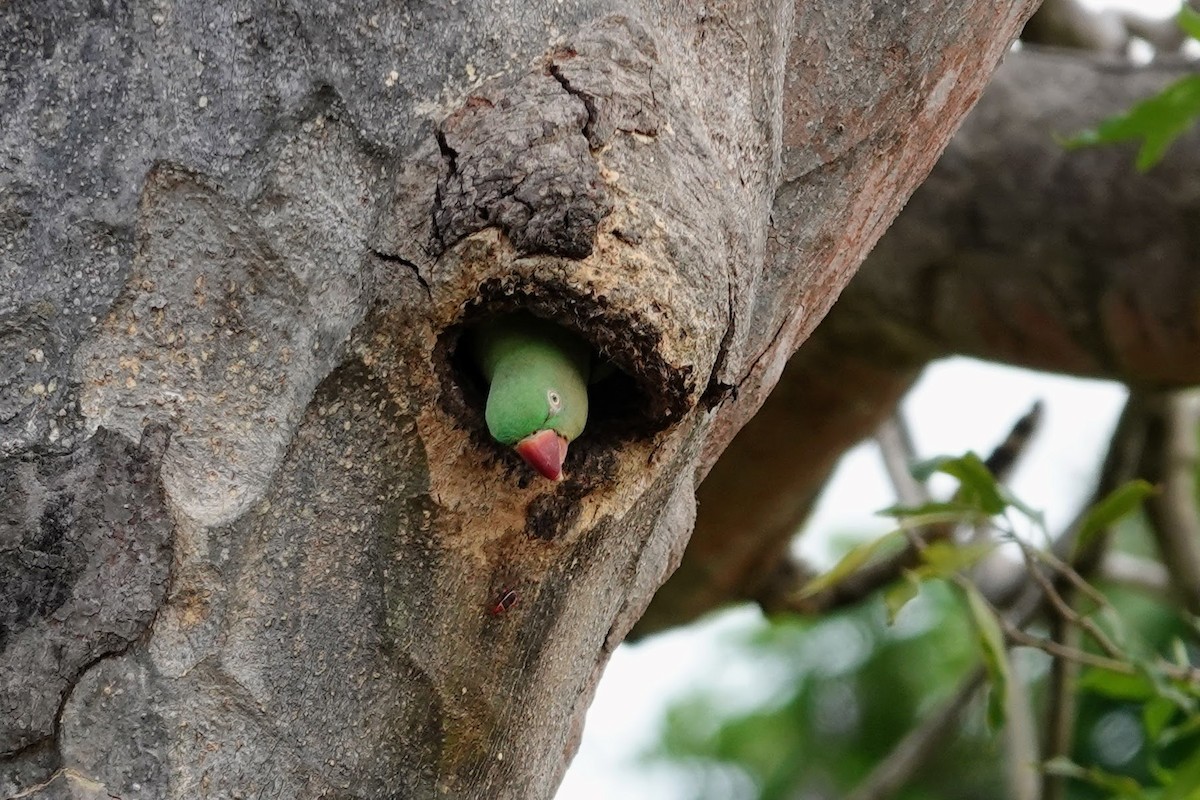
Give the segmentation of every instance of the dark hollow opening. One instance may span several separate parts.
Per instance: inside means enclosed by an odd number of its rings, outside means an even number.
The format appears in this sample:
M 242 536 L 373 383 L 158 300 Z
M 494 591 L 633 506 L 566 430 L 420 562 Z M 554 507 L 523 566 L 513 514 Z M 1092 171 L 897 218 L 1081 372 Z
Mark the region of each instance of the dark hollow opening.
M 652 433 L 652 424 L 645 410 L 651 407 L 644 390 L 632 376 L 614 365 L 607 375 L 588 386 L 589 401 L 588 418 L 584 431 L 572 445 L 568 461 L 574 461 L 577 455 L 599 448 L 609 449 L 625 441 Z M 448 365 L 443 400 L 451 413 L 458 417 L 484 441 L 491 442 L 484 418 L 488 386 L 471 353 L 470 339 L 473 329 L 485 319 L 483 314 L 465 323 L 452 327 L 443 333 L 438 345 L 443 355 L 439 360 Z M 593 347 L 593 370 L 599 365 L 610 363 Z

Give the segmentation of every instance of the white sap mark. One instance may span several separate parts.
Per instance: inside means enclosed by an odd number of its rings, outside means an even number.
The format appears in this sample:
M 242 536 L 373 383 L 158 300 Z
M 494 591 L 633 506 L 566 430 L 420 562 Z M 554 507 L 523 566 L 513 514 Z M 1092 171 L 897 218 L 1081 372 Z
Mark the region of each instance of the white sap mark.
M 957 69 L 951 69 L 941 76 L 927 97 L 922 114 L 927 119 L 941 115 L 953 91 L 957 85 L 959 74 Z

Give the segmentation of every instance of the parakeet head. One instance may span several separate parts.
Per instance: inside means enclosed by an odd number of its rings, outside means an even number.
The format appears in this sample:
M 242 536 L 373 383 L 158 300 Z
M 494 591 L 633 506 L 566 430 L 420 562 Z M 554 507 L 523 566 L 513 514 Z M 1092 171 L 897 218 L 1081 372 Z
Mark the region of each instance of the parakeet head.
M 493 382 L 488 398 L 485 415 L 489 431 L 497 441 L 512 446 L 523 459 L 545 477 L 555 480 L 560 477 L 568 446 L 583 430 L 587 416 L 586 384 L 556 359 L 540 354 L 522 368 L 516 369 Z
M 544 476 L 553 480 L 560 479 L 568 445 L 584 430 L 588 413 L 587 387 L 590 350 L 578 337 L 546 321 L 519 315 L 488 326 L 477 333 L 476 347 L 489 386 L 485 417 L 490 434 L 500 443 L 513 447 L 522 458 Z

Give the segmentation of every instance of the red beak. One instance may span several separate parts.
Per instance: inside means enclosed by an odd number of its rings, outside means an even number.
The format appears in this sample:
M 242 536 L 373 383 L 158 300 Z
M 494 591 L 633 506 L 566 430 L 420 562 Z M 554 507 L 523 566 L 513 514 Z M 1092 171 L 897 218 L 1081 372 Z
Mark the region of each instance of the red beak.
M 516 453 L 543 476 L 551 480 L 562 480 L 562 466 L 568 450 L 568 442 L 555 431 L 548 429 L 544 429 L 522 439 L 515 446 Z

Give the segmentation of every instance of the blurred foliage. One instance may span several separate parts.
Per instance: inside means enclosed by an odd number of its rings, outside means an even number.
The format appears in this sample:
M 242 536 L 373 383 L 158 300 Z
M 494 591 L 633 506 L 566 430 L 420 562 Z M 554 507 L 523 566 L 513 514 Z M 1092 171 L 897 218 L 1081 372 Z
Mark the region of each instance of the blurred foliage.
M 1187 774 L 1187 769 L 1200 750 L 1199 686 L 1163 680 L 1149 671 L 1131 677 L 1094 668 L 1083 670 L 1079 684 L 1079 701 L 1072 763 L 1077 769 L 1063 771 L 1080 779 L 1072 783 L 1071 798 L 1088 799 L 1115 798 L 1200 798 L 1200 774 Z M 1187 651 L 1183 663 L 1198 663 L 1195 647 L 1181 644 L 1189 639 L 1195 641 L 1196 630 L 1180 619 L 1176 611 L 1121 587 L 1103 587 L 1125 626 L 1136 631 L 1142 647 L 1155 652 L 1168 652 L 1182 646 Z M 1112 777 L 1129 781 L 1125 794 L 1111 784 Z M 1199 761 L 1191 769 L 1200 768 Z
M 693 776 L 692 796 L 698 800 L 823 800 L 844 797 L 936 705 L 947 698 L 979 658 L 973 627 L 957 594 L 943 582 L 927 582 L 890 627 L 881 602 L 873 602 L 817 620 L 782 617 L 764 622 L 727 643 L 727 657 L 713 665 L 713 684 L 677 701 L 668 711 L 660 744 L 647 758 L 683 767 Z M 1118 797 L 1200 798 L 1200 782 L 1180 794 L 1159 794 L 1153 788 L 1163 777 L 1168 784 L 1186 776 L 1167 775 L 1200 751 L 1200 722 L 1194 703 L 1196 687 L 1160 686 L 1142 676 L 1133 677 L 1086 668 L 1081 678 L 1073 763 L 1096 771 L 1089 779 L 1084 768 L 1068 790 L 1072 800 Z M 1004 754 L 1001 738 L 985 724 L 982 696 L 967 710 L 956 733 L 896 796 L 900 800 L 1001 800 L 1009 795 L 1002 774 Z M 1148 647 L 1160 652 L 1190 633 L 1187 625 L 1170 609 L 1131 592 L 1108 588 L 1113 607 Z M 763 673 L 759 700 L 746 709 L 719 688 L 721 671 L 740 663 Z M 1044 692 L 1049 657 L 1026 648 L 1017 652 L 1017 679 L 1028 684 L 1036 701 Z M 1106 775 L 1129 778 L 1132 795 L 1104 789 Z
M 719 670 L 736 659 L 754 665 L 773 690 L 756 707 L 728 713 L 730 700 L 717 689 L 700 690 L 675 704 L 668 713 L 660 749 L 650 757 L 670 760 L 690 768 L 697 777 L 694 796 L 699 800 L 838 798 L 859 781 L 930 708 L 949 695 L 978 659 L 971 624 L 954 594 L 944 583 L 923 585 L 920 596 L 905 607 L 895 625 L 889 626 L 883 608 L 875 602 L 815 620 L 780 616 L 729 642 L 729 658 L 713 668 Z M 920 777 L 898 797 L 908 800 L 1003 797 L 999 769 L 1002 756 L 983 723 L 980 705 L 955 740 L 934 759 Z M 731 768 L 744 773 L 752 793 L 730 794 L 730 781 L 720 775 Z
M 1021 647 L 1005 656 L 993 610 L 962 574 L 991 548 L 967 545 L 968 557 L 954 558 L 946 541 L 927 544 L 922 564 L 867 603 L 816 619 L 781 615 L 729 639 L 727 655 L 712 665 L 710 684 L 677 701 L 667 714 L 660 744 L 646 759 L 687 769 L 695 800 L 820 800 L 844 797 L 978 665 L 1002 662 L 1003 674 L 991 668 L 993 702 L 1009 680 L 1027 685 L 1035 709 L 1044 709 L 1050 657 L 1038 650 Z M 1200 686 L 1171 678 L 1171 665 L 1197 664 L 1196 629 L 1176 608 L 1117 587 L 1100 586 L 1109 602 L 1090 615 L 1121 647 L 1123 671 L 1084 668 L 1079 685 L 1074 746 L 1070 758 L 1057 758 L 1045 768 L 1070 777 L 1069 799 L 1129 798 L 1200 800 Z M 1002 716 L 979 695 L 960 718 L 958 728 L 895 797 L 899 800 L 1000 800 L 1010 794 L 1005 784 Z M 999 527 L 1001 542 L 1014 536 L 1006 514 L 1013 509 L 1040 525 L 1041 515 L 1012 498 L 971 455 L 928 462 L 913 469 L 920 476 L 936 471 L 955 476 L 961 485 L 951 502 L 885 511 L 901 521 L 940 519 L 951 509 L 973 524 L 986 518 Z M 1114 531 L 1114 547 L 1139 554 L 1152 551 L 1144 521 L 1135 512 L 1150 487 L 1136 482 L 1120 488 L 1099 503 L 1084 526 L 1092 536 L 1101 526 Z M 817 584 L 835 583 L 881 551 L 878 541 L 858 545 Z M 730 689 L 728 675 L 750 669 L 755 678 Z

